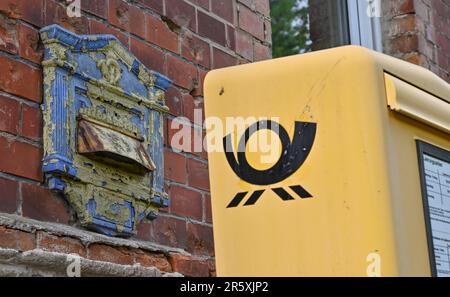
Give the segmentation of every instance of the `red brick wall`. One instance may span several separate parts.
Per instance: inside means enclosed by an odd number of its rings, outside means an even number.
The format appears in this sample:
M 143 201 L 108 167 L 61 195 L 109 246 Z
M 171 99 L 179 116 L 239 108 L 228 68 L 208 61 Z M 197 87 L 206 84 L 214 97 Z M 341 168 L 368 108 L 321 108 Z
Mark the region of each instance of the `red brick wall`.
M 214 275 L 214 256 L 207 160 L 205 152 L 175 152 L 170 144 L 170 124 L 176 116 L 183 116 L 193 121 L 194 108 L 203 106 L 202 84 L 207 71 L 211 69 L 271 58 L 270 43 L 271 37 L 268 0 L 81 0 L 82 14 L 81 18 L 68 18 L 63 0 L 0 0 L 0 212 L 10 213 L 42 221 L 54 222 L 78 226 L 74 212 L 63 198 L 48 191 L 42 184 L 41 162 L 42 156 L 42 121 L 39 106 L 42 101 L 42 69 L 40 65 L 43 49 L 37 32 L 43 26 L 56 23 L 78 33 L 89 34 L 106 33 L 115 35 L 147 66 L 168 76 L 176 83 L 168 92 L 166 101 L 171 110 L 167 120 L 165 158 L 166 189 L 172 199 L 172 205 L 154 222 L 146 221 L 140 224 L 137 237 L 130 240 L 142 240 L 182 249 L 184 254 L 151 254 L 142 250 L 96 244 L 87 246 L 77 239 L 54 236 L 43 231 L 33 234 L 0 226 L 0 247 L 10 247 L 25 250 L 37 247 L 52 251 L 75 252 L 90 258 L 119 263 L 155 265 L 165 271 L 177 271 L 189 275 Z
M 384 51 L 389 54 L 401 58 L 429 69 L 450 83 L 450 2 L 447 0 L 396 0 L 392 1 L 383 1 L 385 18 L 383 19 L 384 35 Z
M 446 0 L 381 0 L 382 16 L 381 22 L 383 35 L 383 52 L 390 55 L 427 68 L 450 83 L 450 1 Z M 309 0 L 310 30 L 313 51 L 338 46 L 337 35 L 339 28 L 336 17 L 337 8 L 330 5 L 333 1 L 319 0 Z

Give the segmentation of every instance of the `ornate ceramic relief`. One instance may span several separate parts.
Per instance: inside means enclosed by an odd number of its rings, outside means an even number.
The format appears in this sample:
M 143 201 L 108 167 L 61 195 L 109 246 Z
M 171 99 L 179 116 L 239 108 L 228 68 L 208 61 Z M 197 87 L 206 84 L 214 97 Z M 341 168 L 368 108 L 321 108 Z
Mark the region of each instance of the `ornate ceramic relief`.
M 169 79 L 158 73 L 149 70 L 125 49 L 123 45 L 112 35 L 99 35 L 87 36 L 74 34 L 56 25 L 52 25 L 41 29 L 41 36 L 45 46 L 44 71 L 44 159 L 43 168 L 49 188 L 63 193 L 74 208 L 82 225 L 111 236 L 128 236 L 134 234 L 138 223 L 146 217 L 155 218 L 160 208 L 168 206 L 169 200 L 164 188 L 163 147 L 163 114 L 169 110 L 164 102 L 164 93 L 171 84 Z

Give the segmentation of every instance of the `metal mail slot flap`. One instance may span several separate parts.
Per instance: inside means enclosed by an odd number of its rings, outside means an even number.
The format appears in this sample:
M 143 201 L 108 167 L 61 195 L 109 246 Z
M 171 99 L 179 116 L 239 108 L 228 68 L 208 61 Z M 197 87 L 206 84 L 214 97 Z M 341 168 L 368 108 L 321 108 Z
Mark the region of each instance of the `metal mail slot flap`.
M 142 142 L 133 137 L 126 135 L 114 130 L 93 123 L 86 120 L 80 120 L 78 126 L 78 153 L 111 160 L 122 162 L 126 164 L 138 165 L 148 171 L 152 171 L 155 170 L 155 165 L 145 148 Z
M 387 103 L 391 110 L 398 112 L 439 129 L 449 133 L 450 131 L 450 103 L 423 90 L 407 82 L 386 73 L 384 75 L 387 99 Z

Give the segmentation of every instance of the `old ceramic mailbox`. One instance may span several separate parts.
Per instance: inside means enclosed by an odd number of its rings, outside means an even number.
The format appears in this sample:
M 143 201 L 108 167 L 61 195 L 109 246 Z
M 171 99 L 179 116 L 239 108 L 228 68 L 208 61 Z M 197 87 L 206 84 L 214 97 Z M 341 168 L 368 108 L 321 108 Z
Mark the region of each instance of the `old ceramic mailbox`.
M 164 102 L 164 93 L 171 83 L 169 79 L 155 72 L 149 70 L 127 51 L 113 35 L 99 35 L 87 36 L 74 34 L 56 25 L 41 29 L 41 36 L 45 46 L 44 71 L 44 152 L 43 170 L 50 190 L 61 191 L 74 208 L 82 225 L 108 235 L 126 236 L 134 234 L 137 223 L 146 217 L 155 218 L 160 207 L 166 207 L 169 201 L 163 186 L 163 115 L 168 109 Z

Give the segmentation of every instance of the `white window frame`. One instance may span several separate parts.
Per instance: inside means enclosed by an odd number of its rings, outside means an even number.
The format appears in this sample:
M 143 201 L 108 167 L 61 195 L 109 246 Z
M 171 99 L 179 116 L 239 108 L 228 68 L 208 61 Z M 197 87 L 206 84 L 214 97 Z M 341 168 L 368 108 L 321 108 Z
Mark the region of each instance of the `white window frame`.
M 381 0 L 347 0 L 350 41 L 351 44 L 363 46 L 377 51 L 382 52 L 381 16 Z

